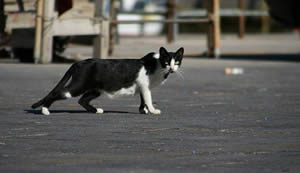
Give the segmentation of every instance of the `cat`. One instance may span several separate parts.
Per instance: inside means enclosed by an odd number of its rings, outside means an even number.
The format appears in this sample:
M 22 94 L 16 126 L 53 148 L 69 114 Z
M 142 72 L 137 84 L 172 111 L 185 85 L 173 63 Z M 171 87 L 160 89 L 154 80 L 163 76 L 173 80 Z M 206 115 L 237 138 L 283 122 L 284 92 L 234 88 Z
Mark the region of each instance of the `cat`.
M 107 97 L 112 97 L 120 95 L 133 95 L 139 93 L 141 101 L 139 111 L 142 114 L 146 114 L 150 112 L 152 114 L 160 114 L 161 110 L 154 108 L 152 103 L 151 88 L 161 84 L 166 80 L 170 73 L 177 72 L 182 62 L 184 51 L 183 47 L 179 48 L 176 52 L 169 52 L 163 47 L 161 47 L 158 54 L 153 52 L 146 55 L 140 59 L 88 59 L 76 62 L 70 67 L 59 82 L 48 95 L 36 103 L 31 106 L 34 109 L 42 106 L 41 113 L 45 115 L 50 115 L 49 107 L 56 101 L 78 96 L 82 95 L 78 102 L 79 104 L 89 112 L 94 113 L 104 113 L 104 110 L 100 108 L 96 108 L 89 103 L 89 102 L 103 94 L 109 95 Z

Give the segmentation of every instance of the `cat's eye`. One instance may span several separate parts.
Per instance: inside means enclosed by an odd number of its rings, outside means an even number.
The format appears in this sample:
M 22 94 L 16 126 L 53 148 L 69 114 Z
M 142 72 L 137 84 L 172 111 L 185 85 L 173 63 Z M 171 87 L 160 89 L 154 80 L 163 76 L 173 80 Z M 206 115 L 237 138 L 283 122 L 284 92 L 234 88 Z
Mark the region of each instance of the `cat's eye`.
M 175 65 L 179 65 L 181 63 L 177 61 L 176 63 L 175 61 Z

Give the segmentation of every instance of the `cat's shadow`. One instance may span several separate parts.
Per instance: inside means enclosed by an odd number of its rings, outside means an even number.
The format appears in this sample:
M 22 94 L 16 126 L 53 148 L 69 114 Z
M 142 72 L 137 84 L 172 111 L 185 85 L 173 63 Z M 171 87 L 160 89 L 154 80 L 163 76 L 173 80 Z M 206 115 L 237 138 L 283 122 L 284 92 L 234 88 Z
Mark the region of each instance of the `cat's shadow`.
M 95 113 L 91 113 L 84 110 L 50 110 L 50 113 L 53 114 L 65 113 L 76 114 L 93 114 Z M 140 114 L 136 112 L 121 111 L 117 111 L 108 110 L 104 111 L 104 114 Z M 27 112 L 25 113 L 36 114 L 42 114 L 41 111 L 42 110 L 27 109 L 23 111 Z

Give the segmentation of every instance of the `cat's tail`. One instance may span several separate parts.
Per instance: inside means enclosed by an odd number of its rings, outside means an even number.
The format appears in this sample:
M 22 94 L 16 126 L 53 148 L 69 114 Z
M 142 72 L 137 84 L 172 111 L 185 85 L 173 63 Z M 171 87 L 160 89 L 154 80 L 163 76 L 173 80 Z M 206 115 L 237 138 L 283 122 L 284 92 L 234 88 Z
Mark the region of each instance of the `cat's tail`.
M 72 70 L 74 65 L 70 67 L 63 77 L 54 88 L 48 95 L 39 101 L 35 103 L 31 106 L 33 109 L 37 108 L 44 104 L 47 99 L 52 93 L 65 86 L 67 82 L 68 82 L 72 75 Z

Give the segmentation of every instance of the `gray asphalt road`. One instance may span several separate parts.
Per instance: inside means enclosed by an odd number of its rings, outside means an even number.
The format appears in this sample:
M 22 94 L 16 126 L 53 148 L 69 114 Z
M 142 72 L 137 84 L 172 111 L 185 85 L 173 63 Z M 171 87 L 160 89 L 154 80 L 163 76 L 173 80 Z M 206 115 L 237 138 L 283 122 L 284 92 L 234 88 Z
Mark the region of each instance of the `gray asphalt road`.
M 299 63 L 256 61 L 225 61 L 186 59 L 183 63 L 184 79 L 173 75 L 164 86 L 153 90 L 155 106 L 162 110 L 162 115 L 142 115 L 138 114 L 139 97 L 126 97 L 113 99 L 101 98 L 93 103 L 100 106 L 106 111 L 103 115 L 98 115 L 87 113 L 77 104 L 77 99 L 73 99 L 55 103 L 51 109 L 52 113 L 49 117 L 42 115 L 37 111 L 30 109 L 30 105 L 46 94 L 57 82 L 69 65 L 50 65 L 0 64 L 0 172 L 6 173 L 13 172 L 63 172 L 110 172 L 114 173 L 125 172 L 135 173 L 139 172 L 226 172 L 230 173 L 235 172 L 289 172 L 296 173 L 300 172 L 300 69 Z M 244 75 L 225 75 L 223 70 L 227 67 L 240 67 L 244 69 Z

